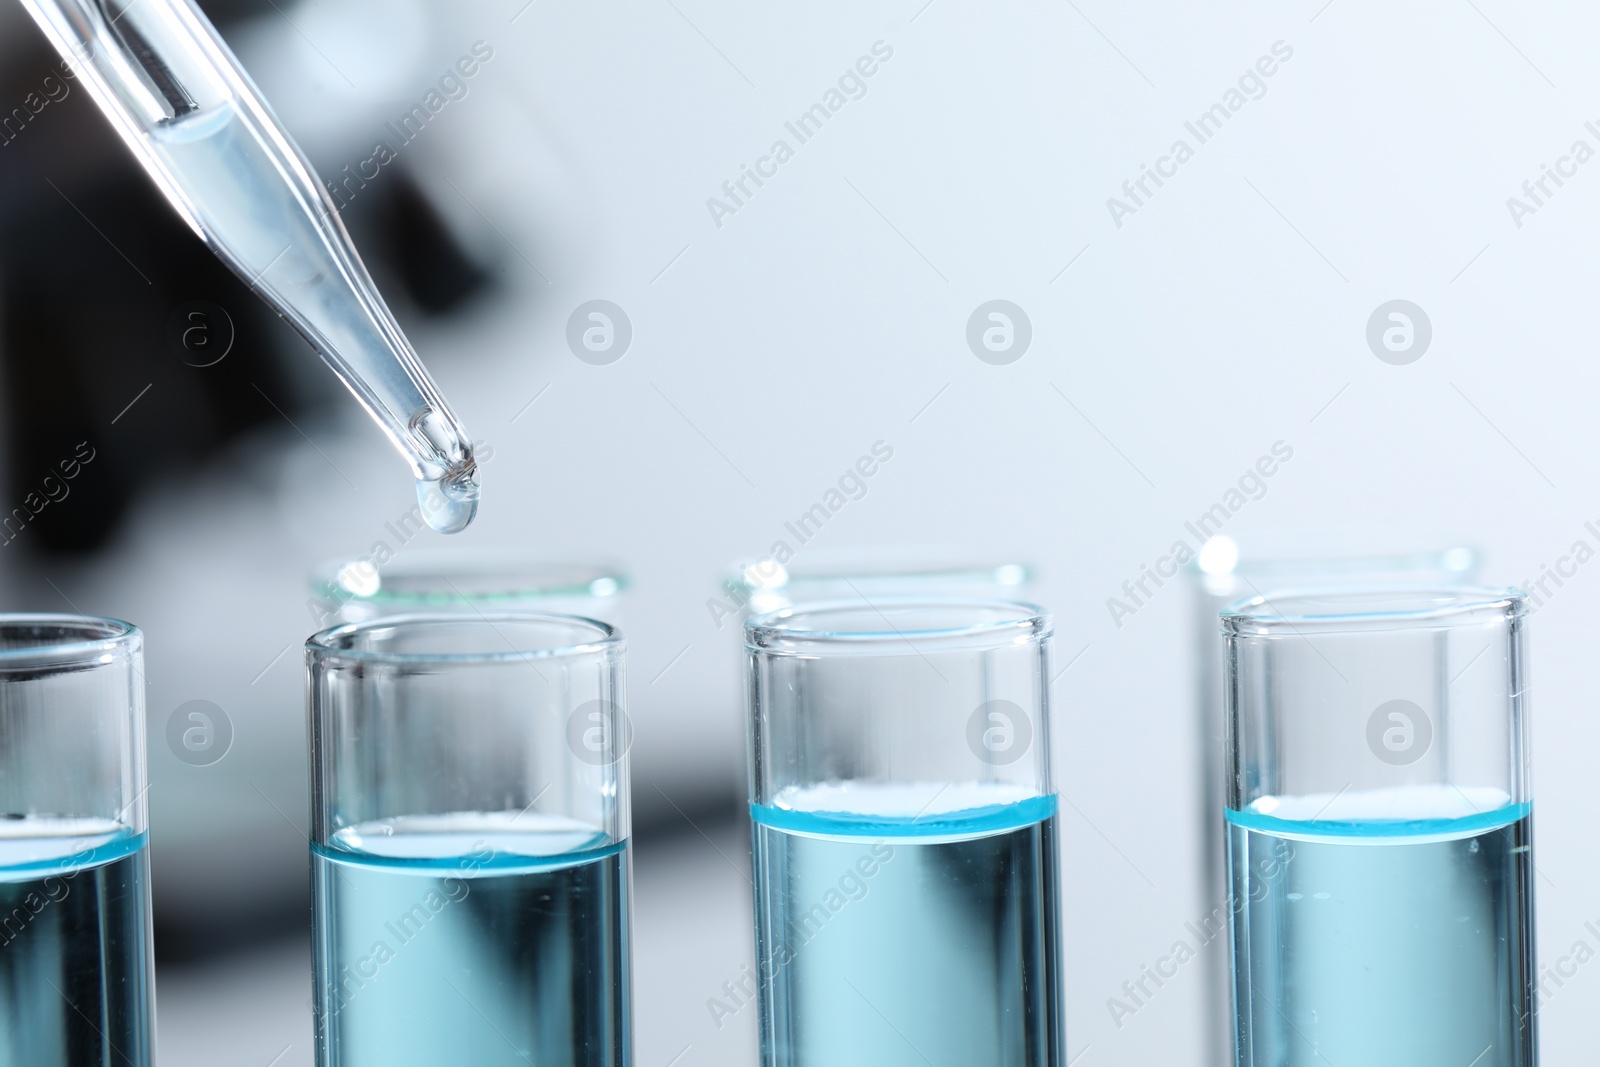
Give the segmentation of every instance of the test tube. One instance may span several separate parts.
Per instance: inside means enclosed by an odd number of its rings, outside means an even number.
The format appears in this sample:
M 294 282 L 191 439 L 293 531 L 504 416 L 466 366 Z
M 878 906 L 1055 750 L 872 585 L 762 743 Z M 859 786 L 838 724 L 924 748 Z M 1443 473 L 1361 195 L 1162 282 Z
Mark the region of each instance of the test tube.
M 318 1067 L 393 1067 L 398 1064 L 472 1063 L 475 1067 L 622 1067 L 630 1060 L 630 850 L 622 639 L 610 625 L 571 616 L 526 613 L 477 616 L 450 614 L 385 617 L 324 631 L 308 640 L 314 915 L 314 1000 Z
M 324 627 L 337 622 L 359 622 L 385 615 L 417 613 L 534 612 L 572 614 L 617 623 L 618 606 L 630 582 L 626 571 L 614 562 L 586 559 L 558 559 L 513 552 L 414 550 L 392 560 L 380 561 L 371 556 L 338 558 L 321 564 L 311 576 L 311 609 Z
M 112 619 L 62 615 L 0 615 L 0 1006 L 0 1064 L 11 1067 L 148 1067 L 153 1057 L 153 984 L 141 631 L 129 624 Z
M 761 1051 L 763 1067 L 925 1067 L 929 1062 L 1007 1067 L 1059 1067 L 1063 1060 L 1056 799 L 1050 776 L 1047 653 L 1052 633 L 1050 617 L 1034 605 L 979 600 L 887 599 L 790 607 L 746 623 L 751 802 Z
M 770 557 L 736 566 L 723 582 L 722 591 L 729 601 L 742 606 L 745 619 L 801 603 L 872 599 L 897 596 L 944 596 L 974 598 L 1026 599 L 1035 573 L 1028 564 L 997 559 L 980 559 L 921 547 L 879 546 L 835 550 L 813 549 L 787 564 Z
M 1350 1063 L 1370 1067 L 1530 1067 L 1536 1062 L 1531 829 L 1524 652 L 1525 596 L 1516 590 L 1394 588 L 1270 594 L 1241 602 L 1221 614 L 1226 653 L 1228 843 L 1238 1064 L 1242 1067 L 1308 1067 Z
M 1242 598 L 1287 588 L 1366 588 L 1385 585 L 1457 584 L 1474 582 L 1479 554 L 1465 545 L 1425 550 L 1355 553 L 1334 550 L 1353 539 L 1350 530 L 1287 537 L 1246 539 L 1243 546 L 1232 537 L 1217 534 L 1204 542 L 1189 568 L 1194 587 L 1194 628 L 1197 649 L 1195 742 L 1198 759 L 1197 832 L 1199 862 L 1189 919 L 1204 940 L 1199 965 L 1208 972 L 1201 988 L 1204 999 L 1204 1065 L 1218 1067 L 1235 1064 L 1226 921 L 1229 884 L 1226 859 L 1225 821 L 1220 814 L 1225 797 L 1223 739 L 1223 658 L 1219 651 L 1218 613 Z

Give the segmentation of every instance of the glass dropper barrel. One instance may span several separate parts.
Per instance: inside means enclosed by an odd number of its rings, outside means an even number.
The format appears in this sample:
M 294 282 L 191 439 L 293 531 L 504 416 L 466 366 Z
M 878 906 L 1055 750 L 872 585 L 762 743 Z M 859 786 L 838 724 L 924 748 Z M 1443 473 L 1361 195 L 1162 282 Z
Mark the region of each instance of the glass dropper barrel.
M 444 400 L 370 279 L 332 203 L 311 167 L 204 15 L 185 0 L 22 0 L 175 208 L 213 251 L 305 337 L 361 403 L 412 467 L 424 516 L 434 529 L 451 534 L 467 527 L 476 511 L 480 491 L 471 440 Z

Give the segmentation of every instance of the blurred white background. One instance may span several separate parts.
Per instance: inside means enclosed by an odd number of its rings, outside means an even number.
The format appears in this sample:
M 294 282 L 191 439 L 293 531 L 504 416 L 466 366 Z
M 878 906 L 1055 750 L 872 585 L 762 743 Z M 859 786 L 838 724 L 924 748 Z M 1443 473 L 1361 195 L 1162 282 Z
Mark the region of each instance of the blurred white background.
M 565 0 L 305 0 L 228 26 L 234 45 L 327 179 L 353 164 L 479 40 L 494 56 L 397 160 L 493 278 L 492 294 L 454 317 L 400 316 L 455 409 L 492 451 L 479 521 L 451 544 L 623 559 L 635 578 L 625 602 L 641 845 L 637 872 L 639 1065 L 753 1063 L 753 1011 L 718 1030 L 704 1004 L 750 955 L 737 632 L 707 609 L 731 561 L 759 556 L 878 440 L 894 457 L 812 545 L 930 544 L 1035 564 L 1057 623 L 1056 770 L 1064 797 L 1068 1044 L 1077 1064 L 1202 1063 L 1202 968 L 1186 969 L 1119 1027 L 1106 1003 L 1197 920 L 1193 657 L 1188 590 L 1173 582 L 1119 626 L 1106 606 L 1279 441 L 1293 456 L 1226 525 L 1232 536 L 1295 528 L 1353 548 L 1476 545 L 1490 582 L 1521 583 L 1595 533 L 1593 305 L 1600 162 L 1579 166 L 1519 221 L 1506 203 L 1582 142 L 1600 152 L 1600 73 L 1589 54 L 1600 16 L 1580 3 L 1310 1 L 1292 4 L 823 3 L 788 9 L 698 0 L 586 5 Z M 304 893 L 305 760 L 299 643 L 313 626 L 303 576 L 322 557 L 365 552 L 412 503 L 411 479 L 350 401 L 327 417 L 263 429 L 143 496 L 106 551 L 86 562 L 1 561 L 16 606 L 127 616 L 148 631 L 156 892 L 170 914 L 207 916 L 216 933 Z M 1587 804 L 1598 738 L 1582 651 L 1600 607 L 1600 564 L 1570 577 L 1532 621 L 1540 958 L 1553 963 L 1600 922 L 1600 876 Z M 162 971 L 160 1029 L 167 1065 L 310 1063 L 306 950 L 239 932 L 240 947 Z M 1600 967 L 1579 969 L 1540 1009 L 1546 1061 L 1579 1062 L 1600 1038 Z M 165 750 L 165 717 L 190 699 L 214 700 L 234 720 L 234 750 L 214 767 L 188 768 Z M 569 315 L 593 298 L 617 303 L 632 325 L 631 347 L 610 366 L 581 362 L 565 340 Z M 981 361 L 966 341 L 969 316 L 995 298 L 1015 302 L 1031 324 L 1031 344 L 1007 366 Z M 1393 299 L 1413 301 L 1431 322 L 1431 343 L 1415 362 L 1393 366 L 1368 347 L 1368 318 Z M 893 55 L 803 144 L 787 129 L 873 49 Z M 794 153 L 730 215 L 707 206 L 782 139 Z M 1194 151 L 1163 184 L 1124 193 L 1181 139 Z M 1186 126 L 1242 87 L 1241 106 L 1203 143 Z M 182 421 L 186 412 L 153 390 L 127 418 Z M 0 14 L 0 39 L 37 36 L 15 7 Z M 1240 80 L 1275 55 L 1271 77 Z

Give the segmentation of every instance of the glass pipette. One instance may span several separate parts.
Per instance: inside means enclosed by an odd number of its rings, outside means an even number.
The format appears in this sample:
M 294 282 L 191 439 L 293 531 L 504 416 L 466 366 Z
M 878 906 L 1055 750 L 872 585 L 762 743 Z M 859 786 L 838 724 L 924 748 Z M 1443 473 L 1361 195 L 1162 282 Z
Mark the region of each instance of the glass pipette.
M 215 29 L 188 0 L 21 0 L 174 207 L 221 259 L 304 336 L 366 409 L 412 466 L 423 514 L 434 529 L 451 534 L 467 527 L 476 511 L 480 491 L 471 440 L 444 400 L 379 294 L 318 178 Z

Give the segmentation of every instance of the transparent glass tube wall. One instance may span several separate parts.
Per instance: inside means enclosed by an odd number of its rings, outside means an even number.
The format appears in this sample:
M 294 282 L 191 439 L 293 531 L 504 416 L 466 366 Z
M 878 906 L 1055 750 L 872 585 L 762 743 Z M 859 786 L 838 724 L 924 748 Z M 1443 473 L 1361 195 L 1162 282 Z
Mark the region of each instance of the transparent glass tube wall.
M 153 1057 L 153 999 L 142 634 L 129 624 L 109 619 L 58 615 L 0 616 L 0 1005 L 0 1064 L 148 1067 Z
M 1238 1057 L 1240 1067 L 1307 1067 L 1327 1063 L 1385 1067 L 1443 1067 L 1472 1062 L 1522 1067 L 1536 1063 L 1533 942 L 1533 867 L 1524 650 L 1525 595 L 1513 590 L 1387 587 L 1382 589 L 1285 592 L 1250 599 L 1224 611 L 1228 838 Z
M 798 606 L 750 620 L 746 627 L 750 760 L 762 1061 L 765 1067 L 911 1067 L 926 1061 L 1026 1067 L 1063 1063 L 1056 799 L 1049 770 L 1048 617 L 1032 606 L 992 601 L 876 599 L 829 605 Z
M 613 628 L 590 619 L 530 614 L 389 616 L 327 630 L 308 641 L 317 1042 L 319 1067 L 468 1062 L 484 1067 L 535 1062 L 556 1067 L 627 1064 L 631 1049 L 629 799 L 622 639 Z
M 1228 898 L 1224 822 L 1220 814 L 1224 796 L 1222 657 L 1217 613 L 1239 600 L 1288 588 L 1357 588 L 1387 583 L 1442 584 L 1473 582 L 1478 563 L 1477 553 L 1465 547 L 1388 554 L 1308 555 L 1305 537 L 1274 546 L 1240 545 L 1228 536 L 1216 536 L 1205 543 L 1190 568 L 1195 591 L 1193 623 L 1196 649 L 1195 750 L 1197 758 L 1196 839 L 1200 852 L 1189 919 L 1208 939 L 1200 958 L 1208 979 L 1203 984 L 1204 1064 L 1214 1067 L 1232 1067 L 1235 1061 L 1226 933 L 1226 903 Z

